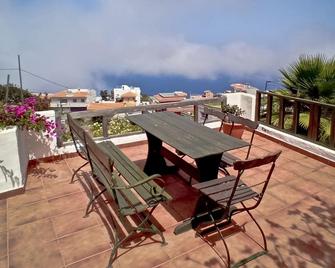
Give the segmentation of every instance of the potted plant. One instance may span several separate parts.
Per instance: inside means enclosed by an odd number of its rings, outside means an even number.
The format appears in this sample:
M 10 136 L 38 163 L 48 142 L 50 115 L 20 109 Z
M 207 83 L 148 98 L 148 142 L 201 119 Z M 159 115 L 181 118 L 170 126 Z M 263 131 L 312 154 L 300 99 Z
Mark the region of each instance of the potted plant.
M 22 101 L 22 103 L 14 105 L 0 103 L 0 187 L 0 194 L 6 192 L 23 189 L 26 181 L 28 163 L 29 159 L 29 138 L 33 132 L 34 135 L 44 131 L 43 135 L 47 138 L 55 135 L 56 124 L 51 120 L 35 111 L 35 108 L 38 103 L 36 97 L 30 97 Z
M 229 134 L 237 138 L 241 139 L 242 135 L 243 135 L 244 127 L 243 125 L 234 123 L 234 125 L 232 125 L 231 121 L 230 123 L 227 117 L 227 120 L 223 121 L 222 124 L 223 124 L 222 127 L 224 133 Z M 237 105 L 222 104 L 221 107 L 221 109 L 223 113 L 229 113 L 236 116 L 240 116 L 244 114 L 244 111 Z

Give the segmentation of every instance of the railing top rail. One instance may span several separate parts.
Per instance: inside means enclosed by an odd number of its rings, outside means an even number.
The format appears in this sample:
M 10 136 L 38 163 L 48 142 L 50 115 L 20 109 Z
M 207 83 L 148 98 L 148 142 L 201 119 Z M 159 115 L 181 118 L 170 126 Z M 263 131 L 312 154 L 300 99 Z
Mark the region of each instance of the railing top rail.
M 154 104 L 139 106 L 127 107 L 115 109 L 111 110 L 112 109 L 105 110 L 87 111 L 71 112 L 71 117 L 75 119 L 82 118 L 86 118 L 99 117 L 101 116 L 106 118 L 110 118 L 117 114 L 123 113 L 136 112 L 143 112 L 151 110 L 159 110 L 168 108 L 181 107 L 192 105 L 196 105 L 208 103 L 215 101 L 226 102 L 226 96 L 221 96 L 223 97 L 210 98 L 194 100 L 186 100 L 178 102 L 167 103 L 161 104 Z
M 330 108 L 335 109 L 335 105 L 322 102 L 315 101 L 301 98 L 290 96 L 280 94 L 272 92 L 262 91 L 257 91 L 261 94 L 265 94 L 277 97 L 284 98 L 290 100 L 292 100 L 309 104 L 315 104 L 326 107 Z

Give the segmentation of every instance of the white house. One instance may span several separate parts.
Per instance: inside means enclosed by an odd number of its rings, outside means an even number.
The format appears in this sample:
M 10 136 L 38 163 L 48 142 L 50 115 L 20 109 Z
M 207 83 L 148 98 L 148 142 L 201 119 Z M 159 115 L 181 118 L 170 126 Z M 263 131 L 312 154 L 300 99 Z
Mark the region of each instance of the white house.
M 96 91 L 93 89 L 81 89 L 77 88 L 79 89 L 68 89 L 54 93 L 54 94 L 50 95 L 50 107 L 55 110 L 59 110 L 60 109 L 64 112 L 68 112 L 86 110 L 89 103 L 94 102 L 96 97 Z
M 130 92 L 134 94 L 136 105 L 140 105 L 141 95 L 141 91 L 140 87 L 136 87 L 125 85 L 123 85 L 120 87 L 112 89 L 112 97 L 113 101 L 118 102 L 122 101 L 124 94 Z

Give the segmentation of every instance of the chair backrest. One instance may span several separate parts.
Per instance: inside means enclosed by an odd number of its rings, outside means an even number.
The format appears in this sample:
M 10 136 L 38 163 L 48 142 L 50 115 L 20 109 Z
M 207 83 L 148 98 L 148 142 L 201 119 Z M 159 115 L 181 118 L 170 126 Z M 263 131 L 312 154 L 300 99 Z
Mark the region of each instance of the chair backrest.
M 246 118 L 245 118 L 228 113 L 226 113 L 226 117 L 229 123 L 230 121 L 232 125 L 231 126 L 229 135 L 231 135 L 234 127 L 234 124 L 240 124 L 247 128 L 251 131 L 252 134 L 250 139 L 248 149 L 245 160 L 246 159 L 248 159 L 250 154 L 250 151 L 252 146 L 255 133 L 259 125 L 259 123 Z
M 240 160 L 235 162 L 234 165 L 234 169 L 240 171 L 249 169 L 265 165 L 271 163 L 274 165 L 276 161 L 281 153 L 281 151 L 277 151 L 277 152 L 264 156 L 264 157 L 247 160 Z
M 106 185 L 106 183 L 112 185 L 113 183 L 112 179 L 113 165 L 113 161 L 97 144 L 86 131 L 84 134 L 85 144 L 88 156 L 88 161 L 90 162 L 91 168 L 93 173 L 98 176 L 102 183 Z
M 249 208 L 250 209 L 256 208 L 258 206 L 262 199 L 272 174 L 275 167 L 275 163 L 281 153 L 281 151 L 277 151 L 274 153 L 272 153 L 263 157 L 249 160 L 244 160 L 236 161 L 234 164 L 234 169 L 239 171 L 238 172 L 237 179 L 236 178 L 236 183 L 233 190 L 232 195 L 229 201 L 229 206 L 237 187 L 238 183 L 241 177 L 245 170 L 262 166 L 266 165 L 271 164 L 271 167 L 270 167 L 267 175 L 265 180 L 261 182 L 259 182 L 253 185 L 248 185 L 250 188 L 262 185 L 263 184 L 262 190 L 256 195 L 258 195 L 258 199 L 255 205 Z
M 224 113 L 219 109 L 214 108 L 206 106 L 204 106 L 204 110 L 205 118 L 203 122 L 203 126 L 205 124 L 207 120 L 209 115 L 215 116 L 216 117 L 220 119 L 221 120 L 225 121 L 226 119 L 226 114 Z
M 85 136 L 84 138 L 85 131 L 71 116 L 69 112 L 67 115 L 67 120 L 69 127 L 72 139 L 77 152 L 81 157 L 87 160 L 87 152 L 85 146 Z
M 248 129 L 254 130 L 258 128 L 259 123 L 246 118 L 245 118 L 228 113 L 226 113 L 226 116 L 229 122 L 232 122 L 232 124 L 240 124 L 244 126 L 250 128 Z

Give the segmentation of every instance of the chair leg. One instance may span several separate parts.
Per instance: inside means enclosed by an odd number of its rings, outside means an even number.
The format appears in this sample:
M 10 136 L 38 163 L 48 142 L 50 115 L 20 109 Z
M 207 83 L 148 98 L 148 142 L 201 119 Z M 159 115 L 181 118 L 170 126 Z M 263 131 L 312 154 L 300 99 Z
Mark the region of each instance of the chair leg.
M 226 176 L 230 176 L 230 174 L 228 170 L 224 167 L 219 167 L 219 171 L 220 169 Z
M 215 227 L 224 245 L 227 255 L 227 267 L 229 268 L 230 266 L 230 255 L 228 247 L 225 241 L 220 229 L 217 224 L 213 216 L 211 211 L 209 211 L 209 213 L 211 220 L 212 220 Z
M 267 244 L 265 235 L 262 229 L 256 220 L 251 213 L 246 207 L 243 203 L 244 202 L 241 202 L 242 206 L 246 209 L 246 211 L 249 215 L 253 221 L 254 221 L 261 233 L 263 239 L 264 249 L 266 252 L 267 250 Z
M 79 171 L 81 169 L 89 163 L 88 161 L 87 161 L 74 171 L 73 175 L 72 175 L 70 183 L 73 183 L 74 182 L 74 178 L 75 176 Z

